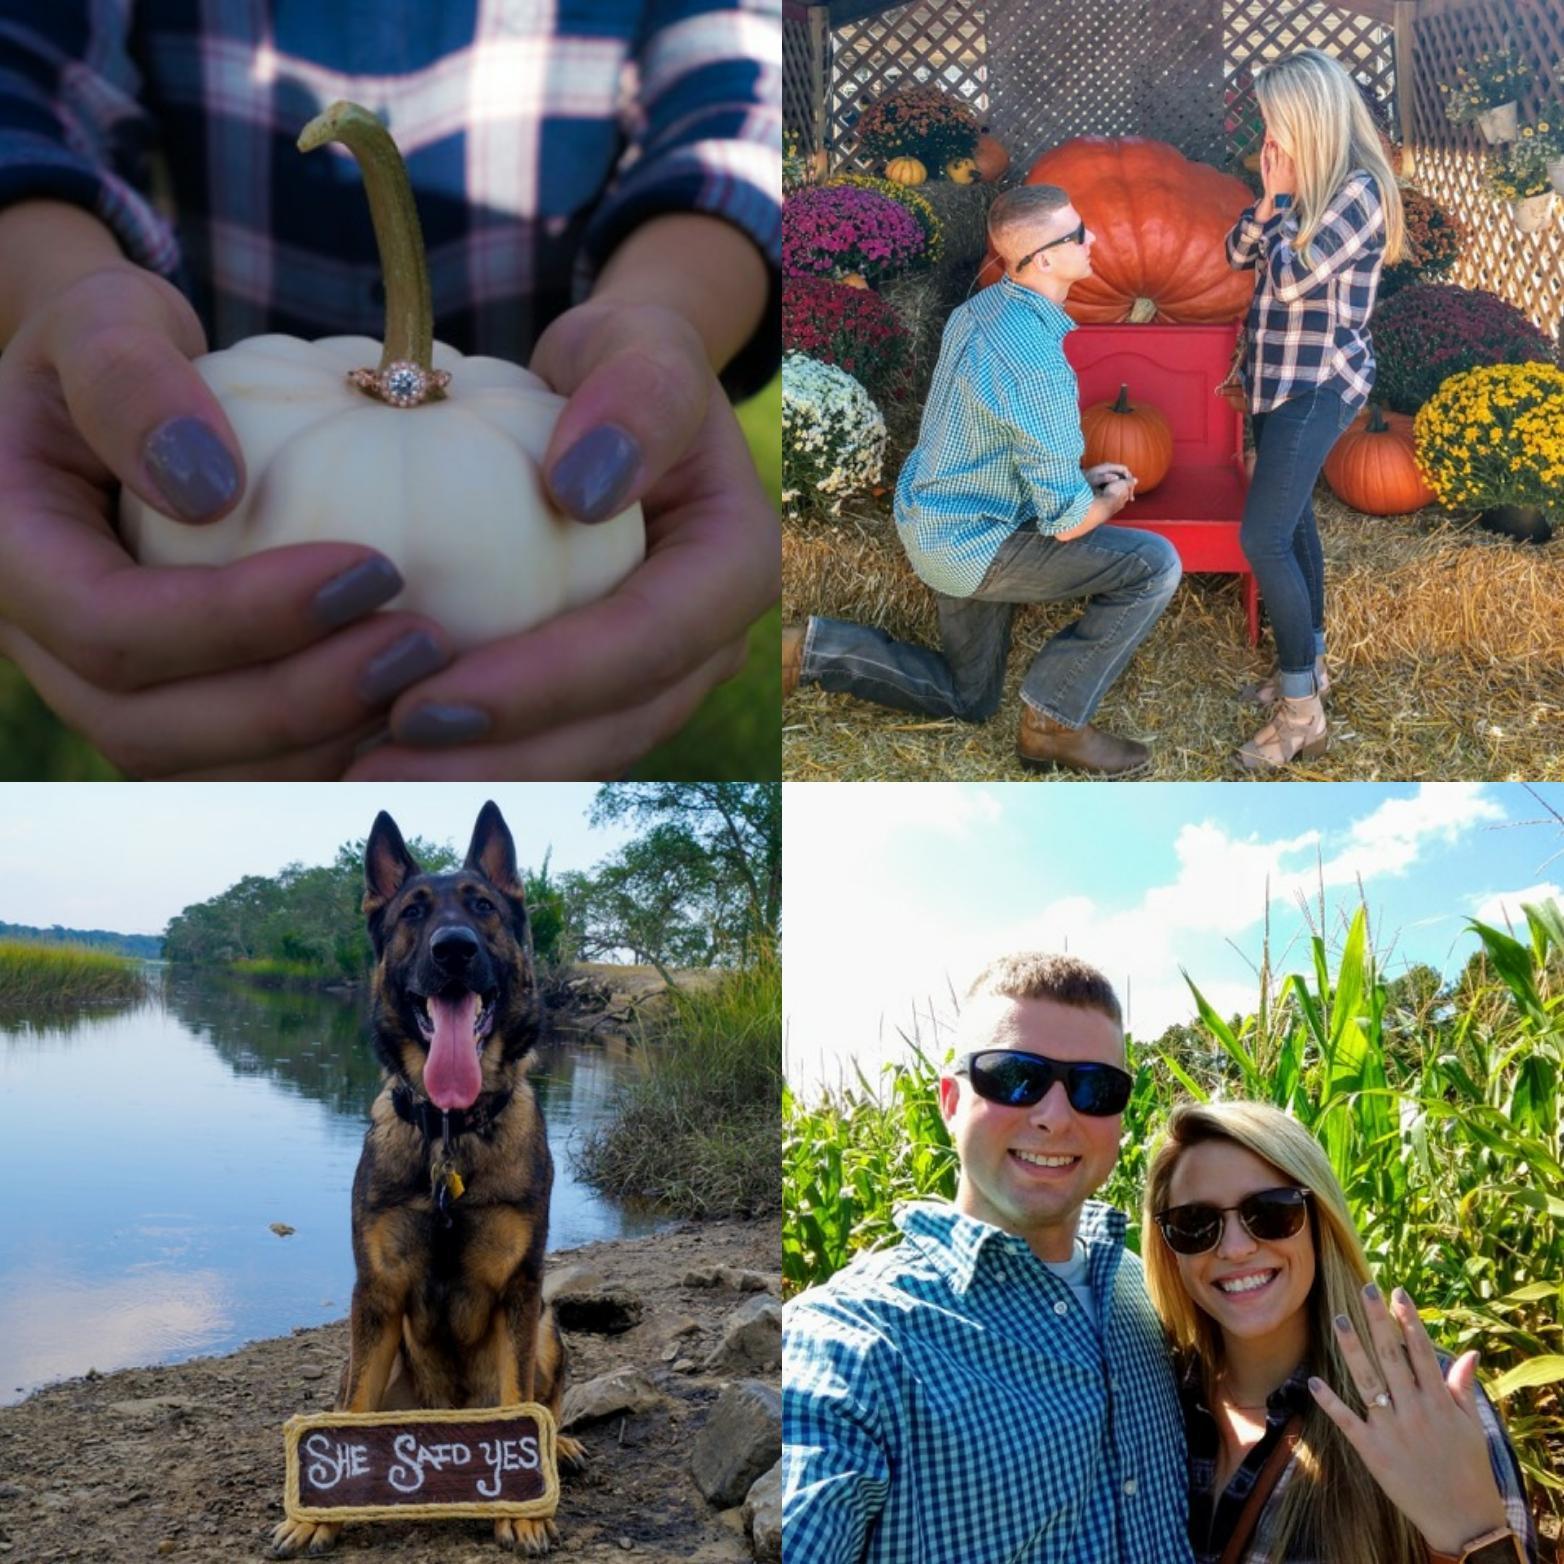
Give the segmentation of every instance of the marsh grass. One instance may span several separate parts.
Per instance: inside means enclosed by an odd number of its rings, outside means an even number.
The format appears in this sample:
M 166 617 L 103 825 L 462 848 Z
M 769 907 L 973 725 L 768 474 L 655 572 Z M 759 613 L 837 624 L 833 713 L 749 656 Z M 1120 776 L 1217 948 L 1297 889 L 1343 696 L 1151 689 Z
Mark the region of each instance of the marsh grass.
M 8 940 L 0 941 L 0 1004 L 30 1007 L 46 1005 L 138 1000 L 147 993 L 147 982 L 140 964 L 133 959 L 89 947 L 62 943 L 39 944 Z
M 667 1016 L 643 1027 L 640 1078 L 626 1084 L 608 1122 L 584 1137 L 572 1154 L 583 1177 L 610 1196 L 640 1200 L 681 1215 L 703 1217 L 768 1213 L 780 1207 L 778 1102 L 781 1082 L 780 959 L 768 956 L 750 966 L 723 973 L 717 982 L 700 989 L 672 990 Z
M 1119 1162 L 1100 1198 L 1138 1216 L 1148 1157 L 1176 1100 L 1247 1096 L 1285 1109 L 1318 1136 L 1346 1193 L 1376 1279 L 1410 1292 L 1437 1342 L 1451 1353 L 1480 1348 L 1482 1381 L 1503 1412 L 1539 1510 L 1564 1511 L 1564 1197 L 1559 1091 L 1564 1055 L 1564 912 L 1551 903 L 1526 909 L 1525 937 L 1472 922 L 1479 952 L 1459 981 L 1416 996 L 1386 980 L 1375 957 L 1366 911 L 1360 906 L 1335 951 L 1315 932 L 1304 968 L 1273 982 L 1268 953 L 1261 961 L 1257 1009 L 1235 1023 L 1218 1016 L 1186 973 L 1198 1018 L 1190 1047 L 1130 1046 L 1137 1087 L 1125 1115 Z M 899 1200 L 953 1193 L 956 1162 L 936 1106 L 939 1055 L 915 1037 L 910 1061 L 809 1102 L 783 1094 L 784 1290 L 790 1294 L 827 1278 L 858 1251 L 894 1239 L 891 1211 Z
M 229 970 L 238 976 L 265 986 L 291 986 L 298 985 L 317 986 L 330 982 L 342 980 L 343 974 L 338 968 L 323 963 L 279 958 L 259 957 L 255 958 L 239 958 L 229 962 Z

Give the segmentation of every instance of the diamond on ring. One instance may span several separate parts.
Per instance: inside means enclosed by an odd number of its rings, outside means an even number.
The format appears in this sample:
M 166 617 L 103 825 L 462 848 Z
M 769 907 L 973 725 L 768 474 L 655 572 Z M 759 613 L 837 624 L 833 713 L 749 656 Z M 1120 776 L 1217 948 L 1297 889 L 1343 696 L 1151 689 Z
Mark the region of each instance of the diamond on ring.
M 354 386 L 396 407 L 409 408 L 442 396 L 451 378 L 448 372 L 435 370 L 425 371 L 416 364 L 406 361 L 394 361 L 382 371 L 359 368 L 349 371 L 347 377 Z
M 1382 1409 L 1389 1409 L 1392 1405 L 1392 1399 L 1387 1391 L 1382 1391 L 1373 1398 L 1373 1405 Z

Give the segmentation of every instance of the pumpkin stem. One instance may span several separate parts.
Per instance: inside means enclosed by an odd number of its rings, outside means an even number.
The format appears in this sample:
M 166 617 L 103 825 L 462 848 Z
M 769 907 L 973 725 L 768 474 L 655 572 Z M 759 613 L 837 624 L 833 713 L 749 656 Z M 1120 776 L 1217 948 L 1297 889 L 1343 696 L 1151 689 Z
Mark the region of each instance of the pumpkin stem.
M 1144 296 L 1137 296 L 1133 303 L 1127 319 L 1129 323 L 1141 324 L 1153 321 L 1158 313 L 1158 306 L 1155 300 Z
M 1120 414 L 1130 413 L 1134 410 L 1127 397 L 1127 384 L 1122 384 L 1116 399 L 1111 406 L 1110 411 Z
M 336 140 L 346 145 L 360 165 L 381 263 L 385 294 L 385 327 L 380 372 L 399 361 L 414 364 L 428 375 L 432 370 L 433 320 L 431 294 L 420 225 L 404 162 L 389 132 L 372 113 L 355 103 L 339 99 L 305 126 L 296 143 L 302 153 Z
M 1370 403 L 1370 417 L 1365 432 L 1377 434 L 1387 432 L 1390 427 L 1383 418 L 1378 404 Z

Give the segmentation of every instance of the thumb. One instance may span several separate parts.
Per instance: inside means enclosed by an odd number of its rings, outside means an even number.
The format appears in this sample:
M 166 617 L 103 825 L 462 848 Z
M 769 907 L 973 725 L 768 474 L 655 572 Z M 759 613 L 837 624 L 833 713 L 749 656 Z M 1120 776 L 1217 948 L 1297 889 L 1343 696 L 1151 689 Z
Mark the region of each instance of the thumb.
M 560 317 L 539 341 L 531 367 L 568 399 L 545 453 L 544 470 L 550 491 L 562 508 L 585 523 L 606 520 L 636 500 L 686 452 L 702 427 L 715 380 L 695 329 L 668 311 L 644 307 L 620 309 L 590 303 Z
M 1474 1423 L 1482 1424 L 1477 1400 L 1476 1369 L 1480 1354 L 1474 1350 L 1463 1354 L 1451 1365 L 1446 1377 L 1446 1383 L 1452 1397 L 1461 1409 Z
M 205 335 L 189 303 L 163 280 L 145 273 L 145 280 L 111 275 L 90 279 L 97 287 L 72 290 L 72 310 L 61 312 L 50 340 L 51 357 L 71 420 L 89 447 L 123 484 L 157 509 L 185 522 L 210 522 L 227 512 L 239 498 L 245 486 L 242 448 L 218 400 L 190 361 L 205 351 Z

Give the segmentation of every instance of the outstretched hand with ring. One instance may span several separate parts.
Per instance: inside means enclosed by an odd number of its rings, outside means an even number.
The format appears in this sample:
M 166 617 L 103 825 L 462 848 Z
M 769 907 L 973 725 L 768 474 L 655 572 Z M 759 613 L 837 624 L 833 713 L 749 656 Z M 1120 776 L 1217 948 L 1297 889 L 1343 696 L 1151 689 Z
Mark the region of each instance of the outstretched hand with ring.
M 1359 1416 L 1318 1377 L 1308 1382 L 1315 1399 L 1348 1440 L 1378 1484 L 1435 1551 L 1457 1553 L 1466 1541 L 1506 1524 L 1505 1506 L 1490 1464 L 1475 1382 L 1476 1352 L 1463 1353 L 1444 1376 L 1413 1301 L 1399 1287 L 1394 1294 L 1394 1317 L 1372 1284 L 1364 1290 L 1364 1311 L 1382 1375 L 1374 1366 L 1347 1315 L 1336 1317 L 1337 1341 L 1367 1415 Z

